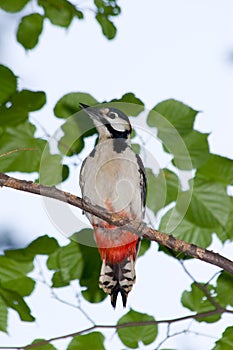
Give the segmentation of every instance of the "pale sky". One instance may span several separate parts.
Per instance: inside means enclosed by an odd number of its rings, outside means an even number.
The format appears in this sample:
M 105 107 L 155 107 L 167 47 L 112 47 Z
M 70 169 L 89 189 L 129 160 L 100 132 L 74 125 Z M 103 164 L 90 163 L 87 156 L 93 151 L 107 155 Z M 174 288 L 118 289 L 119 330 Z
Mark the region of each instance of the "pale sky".
M 47 94 L 48 103 L 43 110 L 32 114 L 33 120 L 38 120 L 50 134 L 54 133 L 60 123 L 53 116 L 53 107 L 59 98 L 69 92 L 81 91 L 90 93 L 100 101 L 120 97 L 127 92 L 134 92 L 145 104 L 148 109 L 168 98 L 178 99 L 195 109 L 203 112 L 199 114 L 195 127 L 204 132 L 210 132 L 210 151 L 232 158 L 233 154 L 232 140 L 233 80 L 233 64 L 229 59 L 233 49 L 233 27 L 232 22 L 233 4 L 231 0 L 218 1 L 150 0 L 144 2 L 137 0 L 121 1 L 122 13 L 115 21 L 118 31 L 116 39 L 110 42 L 103 37 L 99 27 L 92 17 L 92 13 L 88 13 L 86 21 L 74 22 L 68 30 L 52 26 L 47 21 L 38 46 L 30 52 L 26 52 L 15 40 L 15 27 L 14 16 L 0 12 L 0 20 L 6 28 L 1 38 L 2 43 L 1 62 L 13 70 L 20 78 L 20 87 L 35 90 L 44 90 Z M 137 263 L 137 282 L 129 298 L 129 307 L 152 315 L 157 319 L 171 318 L 191 314 L 178 303 L 183 289 L 188 289 L 191 281 L 183 272 L 178 262 L 157 251 L 157 244 Z M 10 310 L 9 329 L 9 336 L 0 333 L 0 345 L 24 345 L 36 338 L 48 338 L 59 335 L 70 333 L 89 326 L 87 320 L 77 311 L 52 299 L 48 289 L 41 283 L 29 301 L 30 306 L 37 319 L 35 324 L 21 323 L 14 312 Z M 0 227 L 10 227 L 28 243 L 39 235 L 48 234 L 65 243 L 66 241 L 50 221 L 46 213 L 42 200 L 31 195 L 4 188 L 1 191 L 1 200 Z M 95 319 L 96 323 L 114 324 L 124 312 L 118 304 L 116 311 L 111 309 L 108 297 L 100 306 L 83 302 L 83 308 Z M 168 340 L 164 347 L 182 350 L 211 349 L 214 343 L 212 338 L 190 335 L 183 335 Z M 191 330 L 219 337 L 226 326 L 233 323 L 229 316 L 225 316 L 222 324 L 192 324 Z M 187 265 L 198 281 L 205 281 L 218 269 L 198 261 L 190 261 Z M 112 331 L 104 333 L 108 336 L 107 349 L 118 350 L 124 348 Z M 224 249 L 218 240 L 214 238 L 214 243 L 210 248 L 232 258 L 232 246 Z M 67 186 L 68 190 L 78 194 L 78 175 L 74 171 Z M 61 290 L 59 295 L 72 301 L 72 291 Z M 155 344 L 139 348 L 153 350 L 165 335 L 164 331 Z M 184 324 L 180 323 L 173 326 L 174 332 L 184 328 Z M 53 344 L 60 349 L 64 349 L 64 342 Z M 29 13 L 34 9 L 29 5 L 24 12 Z M 23 174 L 16 174 L 22 178 L 29 178 Z

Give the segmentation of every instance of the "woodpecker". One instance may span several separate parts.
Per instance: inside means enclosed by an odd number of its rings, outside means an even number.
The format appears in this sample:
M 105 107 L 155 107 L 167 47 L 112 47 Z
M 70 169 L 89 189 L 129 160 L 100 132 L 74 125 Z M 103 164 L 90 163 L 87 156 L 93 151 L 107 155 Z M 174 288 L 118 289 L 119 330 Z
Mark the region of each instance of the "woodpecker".
M 87 158 L 83 162 L 80 173 L 80 186 L 82 193 L 83 199 L 93 205 L 97 205 L 112 213 L 116 213 L 122 217 L 133 221 L 142 222 L 144 217 L 146 196 L 146 178 L 145 171 L 141 158 L 132 150 L 131 145 L 130 136 L 132 129 L 129 119 L 124 113 L 117 109 L 113 108 L 101 108 L 101 109 L 90 107 L 84 104 L 79 105 L 89 116 L 92 120 L 99 134 L 98 143 Z M 118 226 L 111 225 L 105 221 L 87 212 L 87 216 L 93 227 L 96 242 L 102 261 L 102 265 L 99 280 L 99 285 L 111 298 L 111 304 L 115 309 L 118 293 L 121 294 L 123 306 L 126 307 L 127 297 L 135 282 L 135 262 L 140 244 L 140 234 L 136 234 Z

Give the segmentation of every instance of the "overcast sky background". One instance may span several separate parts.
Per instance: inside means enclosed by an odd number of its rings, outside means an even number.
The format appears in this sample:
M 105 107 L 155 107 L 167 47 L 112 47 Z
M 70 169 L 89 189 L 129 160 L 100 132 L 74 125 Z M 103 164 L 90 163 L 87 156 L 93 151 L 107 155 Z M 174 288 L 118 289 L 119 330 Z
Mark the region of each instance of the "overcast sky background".
M 195 127 L 204 132 L 210 132 L 210 151 L 232 158 L 233 154 L 232 130 L 233 90 L 233 26 L 232 22 L 233 4 L 231 0 L 215 1 L 154 0 L 140 1 L 120 1 L 122 13 L 115 21 L 118 31 L 116 39 L 110 42 L 105 39 L 91 12 L 88 12 L 86 21 L 74 21 L 68 30 L 53 26 L 47 21 L 38 46 L 30 52 L 26 52 L 15 40 L 16 16 L 0 12 L 0 40 L 1 45 L 0 60 L 19 77 L 20 88 L 46 91 L 48 103 L 42 111 L 32 114 L 32 120 L 40 122 L 52 136 L 60 123 L 53 117 L 53 108 L 58 99 L 68 92 L 81 91 L 91 93 L 98 101 L 121 97 L 125 92 L 134 92 L 145 104 L 148 110 L 159 102 L 168 98 L 175 98 L 202 112 L 198 115 Z M 129 306 L 138 311 L 154 315 L 158 319 L 178 317 L 190 313 L 179 305 L 181 291 L 188 288 L 191 282 L 178 263 L 161 253 L 157 253 L 157 244 L 137 263 L 137 282 L 129 298 Z M 77 331 L 91 325 L 80 312 L 52 299 L 48 288 L 41 283 L 29 301 L 33 314 L 38 317 L 35 324 L 21 323 L 15 313 L 10 311 L 9 336 L 0 333 L 0 345 L 22 345 L 30 342 L 35 338 L 48 338 Z M 39 235 L 48 234 L 55 237 L 61 242 L 67 242 L 47 216 L 42 200 L 30 195 L 3 188 L 1 195 L 0 228 L 4 235 L 7 229 L 16 233 L 23 244 L 27 244 Z M 119 304 L 116 311 L 112 310 L 108 298 L 100 305 L 89 304 L 84 301 L 83 308 L 95 319 L 96 323 L 113 324 L 124 313 Z M 169 340 L 164 346 L 181 350 L 212 349 L 214 342 L 213 338 L 190 335 L 183 335 Z M 197 261 L 190 261 L 187 265 L 199 281 L 206 281 L 217 269 Z M 224 316 L 224 325 L 193 324 L 192 330 L 219 337 L 226 325 L 232 324 L 232 318 Z M 118 350 L 124 348 L 112 331 L 105 334 L 110 335 L 107 349 Z M 213 249 L 233 258 L 232 247 L 224 248 L 218 240 L 214 239 Z M 77 174 L 73 173 L 66 188 L 78 194 L 77 181 Z M 71 291 L 61 290 L 60 295 L 72 301 L 74 297 Z M 174 325 L 174 332 L 184 329 L 184 323 Z M 24 11 L 25 15 L 35 10 L 34 6 L 29 5 Z M 54 345 L 63 350 L 68 340 Z M 86 8 L 88 2 L 82 0 L 82 6 Z M 140 347 L 151 350 L 156 346 Z M 24 174 L 17 175 L 24 178 Z

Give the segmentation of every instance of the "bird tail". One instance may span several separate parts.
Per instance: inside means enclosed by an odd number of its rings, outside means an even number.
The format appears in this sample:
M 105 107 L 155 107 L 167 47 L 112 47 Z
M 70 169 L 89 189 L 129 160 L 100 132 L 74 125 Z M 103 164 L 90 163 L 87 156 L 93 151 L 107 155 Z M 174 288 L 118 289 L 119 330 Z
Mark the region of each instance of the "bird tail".
M 115 308 L 118 295 L 119 292 L 122 298 L 122 302 L 124 307 L 126 306 L 127 298 L 128 294 L 131 290 L 136 279 L 135 270 L 135 262 L 132 256 L 128 256 L 122 261 L 118 263 L 109 263 L 104 260 L 102 266 L 100 274 L 99 282 L 99 286 L 103 289 L 105 293 L 109 294 L 111 297 L 111 305 Z

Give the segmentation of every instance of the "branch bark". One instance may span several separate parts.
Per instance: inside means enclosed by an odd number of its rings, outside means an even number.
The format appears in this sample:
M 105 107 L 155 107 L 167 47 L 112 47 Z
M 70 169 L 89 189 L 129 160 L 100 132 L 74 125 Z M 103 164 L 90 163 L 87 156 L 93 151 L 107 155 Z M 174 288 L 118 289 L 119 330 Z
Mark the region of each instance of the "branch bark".
M 136 222 L 132 223 L 121 217 L 117 214 L 112 214 L 97 206 L 94 206 L 80 198 L 70 193 L 62 191 L 53 186 L 53 187 L 46 186 L 29 181 L 21 180 L 11 177 L 3 173 L 0 173 L 0 187 L 7 187 L 55 199 L 79 208 L 96 216 L 108 222 L 117 226 L 124 226 L 124 229 L 130 230 L 133 232 L 142 234 L 146 239 L 156 242 L 172 249 L 177 252 L 181 252 L 187 255 L 219 267 L 233 275 L 233 262 L 219 254 L 186 242 L 177 238 L 146 226 L 145 224 Z

